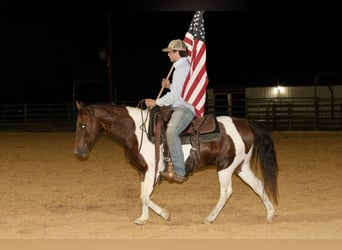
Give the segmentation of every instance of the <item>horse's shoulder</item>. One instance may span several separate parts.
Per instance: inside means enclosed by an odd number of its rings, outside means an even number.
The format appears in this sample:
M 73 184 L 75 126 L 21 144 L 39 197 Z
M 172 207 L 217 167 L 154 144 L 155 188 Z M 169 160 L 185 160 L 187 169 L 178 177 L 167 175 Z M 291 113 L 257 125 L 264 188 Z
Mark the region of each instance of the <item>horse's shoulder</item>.
M 125 106 L 125 107 L 128 112 L 128 113 L 134 121 L 138 121 L 145 118 L 148 115 L 146 110 L 144 109 L 138 108 L 140 107 L 129 106 Z

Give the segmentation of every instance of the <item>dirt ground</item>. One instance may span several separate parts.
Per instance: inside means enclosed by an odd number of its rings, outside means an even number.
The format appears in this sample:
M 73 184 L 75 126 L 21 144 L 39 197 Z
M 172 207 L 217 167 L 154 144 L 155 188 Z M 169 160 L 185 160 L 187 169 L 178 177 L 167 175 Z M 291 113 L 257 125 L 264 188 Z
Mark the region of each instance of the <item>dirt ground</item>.
M 266 212 L 257 195 L 236 176 L 233 180 L 233 194 L 215 222 L 209 225 L 201 223 L 217 202 L 219 194 L 215 168 L 211 168 L 197 172 L 186 182 L 180 185 L 163 182 L 155 188 L 152 199 L 170 211 L 172 221 L 165 221 L 150 210 L 150 221 L 144 226 L 135 225 L 133 221 L 141 215 L 141 205 L 139 197 L 140 187 L 137 171 L 126 160 L 121 145 L 104 134 L 100 135 L 88 160 L 80 161 L 73 155 L 74 133 L 70 132 L 35 133 L 31 132 L 0 132 L 0 239 L 342 239 L 342 132 L 274 132 L 273 136 L 279 163 L 279 200 L 275 221 L 270 224 L 265 221 Z

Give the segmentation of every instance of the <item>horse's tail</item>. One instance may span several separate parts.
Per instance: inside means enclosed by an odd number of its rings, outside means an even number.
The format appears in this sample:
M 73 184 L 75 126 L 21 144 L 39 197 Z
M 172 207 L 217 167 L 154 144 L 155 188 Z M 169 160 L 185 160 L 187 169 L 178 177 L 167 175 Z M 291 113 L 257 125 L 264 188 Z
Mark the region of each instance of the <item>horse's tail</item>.
M 256 163 L 258 159 L 260 161 L 261 172 L 264 184 L 264 188 L 266 192 L 277 205 L 278 201 L 278 187 L 277 183 L 278 171 L 278 164 L 275 150 L 273 140 L 269 131 L 260 124 L 254 121 L 249 121 L 249 126 L 252 130 L 254 135 L 253 156 L 253 162 Z

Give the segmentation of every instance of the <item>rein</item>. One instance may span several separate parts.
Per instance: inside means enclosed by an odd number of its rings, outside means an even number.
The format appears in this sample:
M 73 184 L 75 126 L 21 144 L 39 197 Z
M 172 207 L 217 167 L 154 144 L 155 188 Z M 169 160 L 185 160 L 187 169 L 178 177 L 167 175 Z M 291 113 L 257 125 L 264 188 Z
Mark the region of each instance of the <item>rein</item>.
M 144 132 L 147 133 L 146 127 L 146 123 L 149 115 L 149 112 L 147 112 L 147 115 L 144 121 L 143 115 L 143 111 L 142 111 L 143 109 L 142 108 L 144 103 L 144 99 L 143 99 L 141 100 L 140 100 L 137 106 L 141 110 L 141 114 L 142 124 L 140 125 L 141 133 L 141 139 L 139 144 L 139 148 L 138 152 L 140 153 L 140 152 L 142 145 Z
M 154 186 L 156 183 L 156 178 L 158 169 L 158 165 L 160 156 L 159 154 L 160 140 L 160 124 L 161 123 L 157 124 L 156 132 L 155 151 L 155 169 L 154 182 Z M 141 131 L 142 131 L 140 143 L 139 148 L 139 154 L 142 146 L 144 132 L 147 133 L 146 127 L 146 123 L 150 112 L 147 112 L 147 114 L 145 119 L 144 121 L 142 109 L 144 103 L 144 99 L 140 100 L 137 106 L 141 109 L 141 115 L 142 123 L 140 127 Z

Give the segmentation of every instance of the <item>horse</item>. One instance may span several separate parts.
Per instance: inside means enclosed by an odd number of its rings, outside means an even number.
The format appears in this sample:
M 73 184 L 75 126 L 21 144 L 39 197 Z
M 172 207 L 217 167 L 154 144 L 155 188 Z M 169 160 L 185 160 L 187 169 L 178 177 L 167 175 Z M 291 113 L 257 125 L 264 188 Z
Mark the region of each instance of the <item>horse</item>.
M 216 205 L 202 223 L 207 224 L 213 223 L 232 194 L 232 175 L 234 174 L 241 178 L 260 198 L 266 210 L 266 221 L 271 223 L 276 216 L 274 204 L 278 203 L 277 177 L 278 173 L 278 164 L 273 140 L 270 132 L 255 121 L 246 119 L 227 116 L 216 116 L 220 129 L 220 135 L 215 141 L 205 142 L 200 142 L 200 159 L 193 170 L 212 165 L 216 165 L 220 194 Z M 77 114 L 74 153 L 76 157 L 82 159 L 89 156 L 91 149 L 94 145 L 95 139 L 99 132 L 105 130 L 107 135 L 114 137 L 123 143 L 124 152 L 131 165 L 136 167 L 140 177 L 140 198 L 142 205 L 142 211 L 140 217 L 133 222 L 138 225 L 143 225 L 148 222 L 150 209 L 167 221 L 171 218 L 169 211 L 151 199 L 151 195 L 160 177 L 160 172 L 165 170 L 165 162 L 161 159 L 156 165 L 155 150 L 155 143 L 147 138 L 147 129 L 150 121 L 148 117 L 150 110 L 133 106 L 105 104 L 85 104 L 76 100 Z M 184 159 L 188 159 L 191 149 L 191 144 L 183 144 Z M 252 170 L 253 166 L 261 168 L 261 178 L 257 177 Z M 163 157 L 162 148 L 160 146 L 160 156 Z M 191 167 L 186 166 L 186 171 L 190 171 Z

